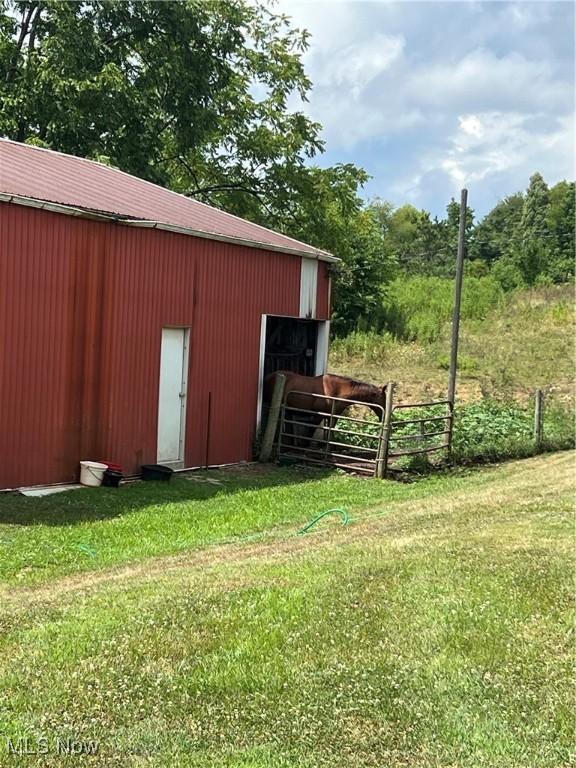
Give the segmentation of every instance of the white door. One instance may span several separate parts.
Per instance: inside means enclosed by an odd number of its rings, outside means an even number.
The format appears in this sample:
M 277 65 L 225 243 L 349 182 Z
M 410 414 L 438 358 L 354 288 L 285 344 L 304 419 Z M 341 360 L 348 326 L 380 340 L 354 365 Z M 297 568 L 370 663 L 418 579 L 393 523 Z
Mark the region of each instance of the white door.
M 162 335 L 159 392 L 158 433 L 158 462 L 165 463 L 174 463 L 183 462 L 184 458 L 185 417 L 186 405 L 188 354 L 188 330 L 183 328 L 163 328 Z

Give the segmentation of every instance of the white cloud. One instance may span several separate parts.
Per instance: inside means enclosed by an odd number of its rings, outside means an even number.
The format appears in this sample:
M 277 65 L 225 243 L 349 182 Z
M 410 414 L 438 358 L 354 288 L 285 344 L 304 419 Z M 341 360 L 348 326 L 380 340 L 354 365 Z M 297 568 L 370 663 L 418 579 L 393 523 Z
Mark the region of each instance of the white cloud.
M 347 92 L 355 101 L 361 96 L 369 83 L 386 71 L 396 62 L 400 59 L 405 45 L 405 39 L 400 36 L 393 36 L 377 33 L 372 38 L 351 44 L 332 52 L 331 56 L 325 58 L 317 73 L 315 82 L 319 87 L 342 86 L 351 89 Z
M 513 113 L 492 112 L 460 115 L 456 129 L 449 137 L 446 146 L 440 146 L 423 157 L 416 172 L 395 184 L 395 192 L 416 201 L 425 194 L 426 186 L 441 176 L 446 177 L 446 186 L 454 190 L 467 186 L 474 189 L 499 181 L 511 185 L 503 192 L 506 194 L 525 186 L 530 175 L 536 170 L 541 171 L 549 183 L 553 184 L 563 178 L 573 177 L 574 169 L 573 161 L 575 128 L 573 115 L 558 118 L 552 127 L 545 121 L 540 124 L 538 115 L 529 116 Z
M 503 12 L 503 16 L 508 22 L 521 30 L 525 30 L 536 27 L 542 24 L 550 18 L 550 10 L 548 2 L 524 2 L 506 3 Z
M 573 112 L 574 108 L 574 43 L 572 32 L 575 11 L 570 3 L 530 2 L 384 2 L 356 0 L 280 0 L 279 8 L 293 17 L 295 24 L 312 31 L 311 47 L 303 59 L 314 86 L 308 103 L 291 102 L 292 107 L 303 110 L 324 126 L 323 134 L 328 150 L 327 162 L 337 162 L 344 157 L 366 168 L 375 177 L 368 192 L 401 202 L 407 197 L 417 204 L 443 210 L 447 189 L 456 193 L 464 183 L 474 186 L 478 197 L 504 195 L 525 186 L 529 175 L 539 168 L 550 182 L 574 174 Z
M 474 49 L 457 61 L 441 61 L 418 69 L 408 76 L 406 85 L 407 97 L 421 105 L 442 110 L 461 109 L 467 106 L 485 109 L 527 110 L 561 108 L 573 99 L 571 84 L 556 79 L 550 61 L 531 60 L 515 51 L 498 57 L 494 52 L 484 49 Z
M 525 128 L 527 118 L 523 115 L 493 112 L 473 115 L 458 116 L 458 129 L 450 138 L 447 152 L 437 160 L 437 166 L 444 171 L 459 185 L 471 184 L 480 181 L 488 175 L 506 170 L 524 161 L 527 151 L 535 139 Z M 428 170 L 434 169 L 436 163 L 432 162 Z
M 488 176 L 498 174 L 514 168 L 528 169 L 529 174 L 538 167 L 547 172 L 548 177 L 557 177 L 560 167 L 565 168 L 566 158 L 573 154 L 574 121 L 572 117 L 560 118 L 554 127 L 534 125 L 534 117 L 511 113 L 493 113 L 459 116 L 459 128 L 450 139 L 449 148 L 444 156 L 439 158 L 438 166 L 448 173 L 457 183 L 470 184 L 480 182 Z
M 485 132 L 484 126 L 480 118 L 475 115 L 468 115 L 463 117 L 459 117 L 460 127 L 463 133 L 480 138 Z
M 375 136 L 384 141 L 394 134 L 410 130 L 425 123 L 425 117 L 418 109 L 395 111 L 392 99 L 387 102 L 384 94 L 382 101 L 372 103 L 359 99 L 348 99 L 331 90 L 318 95 L 310 112 L 311 116 L 323 124 L 323 135 L 331 149 L 340 148 L 349 151 L 357 147 L 365 141 L 372 140 Z
M 373 29 L 354 30 L 355 39 L 350 43 L 352 15 L 349 4 L 338 3 L 328 6 L 323 3 L 314 3 L 307 7 L 310 22 L 310 8 L 328 10 L 322 33 L 317 32 L 311 50 L 305 57 L 306 70 L 311 77 L 313 88 L 309 103 L 303 103 L 294 97 L 290 102 L 290 108 L 303 110 L 313 119 L 321 122 L 325 139 L 332 148 L 341 147 L 348 149 L 369 138 L 391 131 L 401 130 L 420 121 L 421 117 L 417 109 L 396 110 L 390 97 L 383 100 L 374 97 L 372 89 L 378 90 L 383 78 L 392 77 L 402 63 L 405 41 L 403 35 L 389 35 Z

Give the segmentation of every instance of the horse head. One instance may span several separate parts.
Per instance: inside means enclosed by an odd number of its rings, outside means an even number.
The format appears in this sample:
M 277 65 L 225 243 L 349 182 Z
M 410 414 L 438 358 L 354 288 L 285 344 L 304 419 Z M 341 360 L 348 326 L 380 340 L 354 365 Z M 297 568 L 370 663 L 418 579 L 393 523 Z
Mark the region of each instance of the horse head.
M 365 401 L 370 408 L 372 405 L 377 407 L 371 408 L 377 417 L 379 421 L 383 420 L 384 412 L 386 408 L 387 394 L 387 384 L 381 387 L 371 384 L 369 396 Z

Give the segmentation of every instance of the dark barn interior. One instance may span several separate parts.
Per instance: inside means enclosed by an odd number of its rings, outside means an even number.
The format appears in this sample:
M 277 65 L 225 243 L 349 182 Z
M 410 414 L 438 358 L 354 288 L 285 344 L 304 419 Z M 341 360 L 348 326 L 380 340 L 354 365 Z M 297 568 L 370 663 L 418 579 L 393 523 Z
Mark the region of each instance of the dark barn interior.
M 286 370 L 308 376 L 315 375 L 317 340 L 318 334 L 318 321 L 274 316 L 267 317 L 264 368 L 264 377 L 279 370 Z

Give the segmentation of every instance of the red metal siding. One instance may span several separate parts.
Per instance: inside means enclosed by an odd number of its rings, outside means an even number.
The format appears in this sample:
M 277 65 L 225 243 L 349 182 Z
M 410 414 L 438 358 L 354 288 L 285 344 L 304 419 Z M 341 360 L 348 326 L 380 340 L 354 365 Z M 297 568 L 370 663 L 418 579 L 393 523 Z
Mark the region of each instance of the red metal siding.
M 3 359 L 0 375 L 0 487 L 75 480 L 80 458 L 109 459 L 121 463 L 127 472 L 136 472 L 141 463 L 156 461 L 157 417 L 161 330 L 164 326 L 191 327 L 191 339 L 186 438 L 186 465 L 191 466 L 205 462 L 208 392 L 212 398 L 209 463 L 222 463 L 250 458 L 256 412 L 261 314 L 297 315 L 299 306 L 300 258 L 171 233 L 90 221 L 9 204 L 0 204 L 0 335 Z M 327 297 L 319 287 L 319 306 L 327 307 Z
M 330 298 L 331 286 L 330 267 L 327 262 L 319 261 L 318 266 L 317 297 L 316 317 L 320 320 L 330 320 Z

